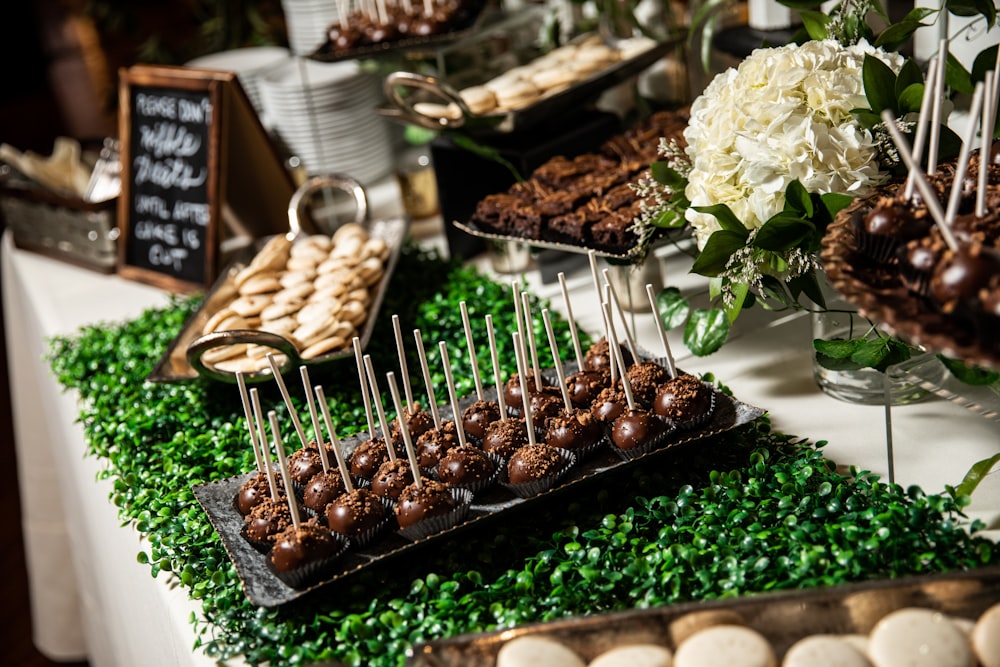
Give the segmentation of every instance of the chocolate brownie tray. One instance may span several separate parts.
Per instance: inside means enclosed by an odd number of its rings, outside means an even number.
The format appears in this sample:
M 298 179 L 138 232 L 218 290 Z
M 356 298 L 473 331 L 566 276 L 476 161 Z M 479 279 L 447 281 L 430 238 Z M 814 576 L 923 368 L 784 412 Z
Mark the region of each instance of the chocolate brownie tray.
M 914 294 L 902 283 L 899 269 L 870 260 L 860 252 L 851 211 L 859 207 L 863 210 L 867 205 L 864 200 L 853 204 L 831 223 L 823 240 L 821 259 L 831 285 L 846 299 L 856 306 L 862 315 L 883 325 L 891 333 L 927 350 L 960 360 L 966 363 L 1000 369 L 1000 339 L 978 335 L 974 328 L 961 318 L 943 312 L 930 301 Z
M 193 492 L 219 536 L 237 571 L 248 599 L 258 606 L 274 607 L 286 604 L 333 583 L 346 581 L 377 565 L 414 555 L 424 548 L 500 520 L 524 520 L 525 513 L 553 500 L 580 493 L 617 472 L 623 472 L 669 456 L 678 449 L 746 424 L 763 415 L 764 411 L 716 391 L 715 409 L 708 421 L 695 429 L 679 432 L 651 451 L 626 461 L 612 450 L 613 446 L 607 443 L 597 451 L 576 461 L 550 489 L 528 498 L 521 498 L 500 483 L 476 494 L 464 520 L 457 525 L 419 539 L 408 539 L 391 528 L 364 547 L 350 547 L 325 580 L 298 588 L 287 585 L 269 567 L 268 556 L 255 549 L 242 535 L 243 518 L 234 506 L 234 500 L 241 486 L 252 473 L 194 486 Z M 346 456 L 369 436 L 362 433 L 341 440 Z M 451 406 L 443 405 L 438 408 L 442 419 L 452 419 Z M 459 402 L 462 410 L 474 401 L 474 396 Z M 495 397 L 495 392 L 484 392 L 487 399 Z
M 798 639 L 817 634 L 844 635 L 869 633 L 878 621 L 892 611 L 915 607 L 933 610 L 950 616 L 974 620 L 1000 598 L 1000 566 L 961 572 L 914 576 L 813 589 L 759 594 L 721 600 L 690 602 L 656 608 L 622 611 L 521 626 L 494 632 L 462 635 L 415 645 L 406 661 L 407 667 L 494 667 L 499 649 L 507 642 L 525 636 L 545 637 L 559 642 L 587 661 L 617 646 L 646 643 L 662 645 L 671 637 L 671 623 L 692 612 L 737 613 L 748 626 L 762 634 L 780 658 Z

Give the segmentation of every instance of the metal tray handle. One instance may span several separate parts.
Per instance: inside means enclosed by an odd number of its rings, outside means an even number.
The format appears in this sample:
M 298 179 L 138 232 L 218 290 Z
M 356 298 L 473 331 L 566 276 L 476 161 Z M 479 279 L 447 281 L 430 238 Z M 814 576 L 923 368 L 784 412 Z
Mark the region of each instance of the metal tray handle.
M 305 207 L 313 193 L 324 188 L 341 190 L 349 195 L 355 201 L 355 210 L 354 217 L 350 220 L 359 224 L 368 219 L 368 202 L 365 189 L 357 180 L 342 174 L 331 174 L 312 177 L 300 186 L 293 194 L 289 201 L 288 211 L 289 225 L 289 239 L 294 238 L 303 232 L 302 221 L 306 218 Z M 336 229 L 323 230 L 323 233 L 332 234 Z M 350 221 L 344 219 L 338 226 L 345 224 Z M 312 233 L 318 230 L 305 230 Z
M 286 361 L 278 367 L 282 376 L 302 363 L 295 345 L 288 339 L 277 334 L 259 330 L 241 329 L 239 330 L 220 331 L 206 334 L 194 340 L 188 347 L 186 355 L 188 362 L 200 375 L 229 383 L 235 383 L 236 379 L 234 373 L 226 371 L 218 371 L 202 362 L 202 356 L 210 350 L 221 347 L 240 344 L 255 344 L 271 347 L 285 355 Z M 245 373 L 247 380 L 263 376 L 272 376 L 271 369 L 267 368 Z
M 411 72 L 397 71 L 386 76 L 383 85 L 384 92 L 388 100 L 399 109 L 408 121 L 425 128 L 437 130 L 449 128 L 453 129 L 462 127 L 472 114 L 469 108 L 456 90 L 440 78 Z M 456 118 L 440 117 L 431 117 L 414 108 L 413 96 L 403 96 L 400 90 L 407 88 L 422 90 L 450 104 L 456 105 L 462 114 Z

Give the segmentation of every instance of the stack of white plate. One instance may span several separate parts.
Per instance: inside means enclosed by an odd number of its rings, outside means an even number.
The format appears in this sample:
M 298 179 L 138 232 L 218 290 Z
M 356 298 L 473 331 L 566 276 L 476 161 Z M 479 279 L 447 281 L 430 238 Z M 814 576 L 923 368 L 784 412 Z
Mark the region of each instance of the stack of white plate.
M 296 55 L 308 55 L 312 53 L 326 41 L 327 27 L 338 21 L 337 4 L 334 0 L 282 0 L 282 6 L 286 22 L 289 44 Z M 350 6 L 350 2 L 344 4 Z
M 305 59 L 294 59 L 270 72 L 258 81 L 266 115 L 270 120 L 270 129 L 291 153 L 299 157 L 309 174 L 343 173 L 367 184 L 388 174 L 392 166 L 392 135 L 387 121 L 373 111 L 383 100 L 380 79 L 362 71 L 357 61 L 326 63 Z
M 290 60 L 289 50 L 283 47 L 269 46 L 262 46 L 238 49 L 210 54 L 188 61 L 187 67 L 219 71 L 234 72 L 252 104 L 260 116 L 264 113 L 258 83 L 259 78 L 272 68 Z

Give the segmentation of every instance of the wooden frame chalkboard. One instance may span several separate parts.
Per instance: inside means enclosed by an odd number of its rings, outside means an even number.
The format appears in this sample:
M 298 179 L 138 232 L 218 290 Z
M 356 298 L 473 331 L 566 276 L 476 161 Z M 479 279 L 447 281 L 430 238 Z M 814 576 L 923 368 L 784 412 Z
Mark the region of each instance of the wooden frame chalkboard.
M 234 73 L 181 67 L 137 65 L 120 71 L 119 105 L 122 171 L 122 187 L 118 210 L 118 273 L 123 277 L 151 284 L 173 292 L 189 292 L 210 287 L 220 272 L 223 242 L 240 234 L 248 239 L 288 231 L 287 207 L 295 185 L 256 115 Z

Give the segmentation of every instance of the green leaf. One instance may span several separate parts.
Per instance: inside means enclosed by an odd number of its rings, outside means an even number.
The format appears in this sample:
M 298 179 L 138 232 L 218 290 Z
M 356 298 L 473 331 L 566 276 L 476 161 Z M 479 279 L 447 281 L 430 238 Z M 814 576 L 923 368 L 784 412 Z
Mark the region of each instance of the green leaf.
M 832 18 L 820 12 L 804 10 L 800 12 L 800 18 L 806 31 L 811 39 L 819 41 L 829 38 L 829 31 L 827 26 Z
M 966 94 L 973 94 L 974 88 L 970 74 L 961 63 L 953 54 L 949 52 L 946 59 L 945 76 L 945 81 L 946 85 L 956 92 Z
M 747 236 L 736 232 L 724 230 L 720 230 L 713 233 L 709 238 L 704 248 L 694 262 L 690 272 L 709 277 L 716 276 L 724 270 L 727 262 L 733 253 L 745 246 Z
M 898 107 L 901 115 L 919 112 L 922 102 L 924 87 L 923 83 L 916 83 L 908 86 L 898 93 L 897 98 Z
M 775 252 L 783 251 L 799 246 L 801 242 L 817 231 L 814 224 L 799 217 L 792 216 L 779 213 L 770 219 L 760 227 L 753 243 L 755 247 Z
M 872 111 L 880 114 L 884 109 L 891 109 L 897 116 L 896 100 L 894 94 L 896 76 L 890 67 L 878 58 L 866 54 L 863 64 L 862 74 L 865 92 Z
M 963 383 L 975 386 L 987 386 L 996 383 L 1000 378 L 1000 373 L 989 369 L 971 365 L 938 354 L 937 357 L 950 373 Z
M 869 130 L 871 130 L 877 125 L 882 122 L 882 120 L 878 113 L 873 112 L 869 109 L 863 109 L 859 108 L 851 110 L 852 115 L 856 118 L 861 126 Z
M 865 340 L 851 356 L 851 360 L 866 368 L 871 368 L 883 372 L 890 366 L 909 359 L 911 355 L 910 348 L 897 339 L 889 337 L 880 337 L 869 340 Z
M 1000 452 L 986 459 L 980 461 L 974 464 L 971 469 L 967 472 L 962 481 L 955 489 L 956 494 L 962 496 L 970 496 L 978 486 L 983 479 L 987 476 L 995 465 L 1000 462 Z
M 971 80 L 975 82 L 985 81 L 985 72 L 995 69 L 998 47 L 999 46 L 995 45 L 985 49 L 978 54 L 974 61 L 971 73 Z
M 674 191 L 683 191 L 687 183 L 687 179 L 683 177 L 680 173 L 671 167 L 665 161 L 657 161 L 650 165 L 651 173 L 655 181 L 660 184 L 668 187 Z
M 822 308 L 826 308 L 826 304 L 824 296 L 817 277 L 814 272 L 810 272 L 797 277 L 789 281 L 789 286 L 802 292 L 814 303 Z
M 821 6 L 822 3 L 814 0 L 778 0 L 778 3 L 782 5 L 793 9 L 804 10 L 814 9 Z
M 841 360 L 848 359 L 856 352 L 863 343 L 863 339 L 831 339 L 827 340 L 819 339 L 814 339 L 813 344 L 814 350 L 828 358 Z
M 817 352 L 815 356 L 816 363 L 823 368 L 832 371 L 846 371 L 861 370 L 861 366 L 849 358 L 839 358 L 830 356 Z
M 923 74 L 918 64 L 912 59 L 907 59 L 897 76 L 894 90 L 897 100 L 907 88 L 915 84 L 923 84 Z M 900 112 L 905 113 L 901 108 Z
M 716 308 L 710 309 L 697 309 L 692 312 L 684 331 L 684 342 L 688 349 L 697 356 L 706 356 L 715 352 L 722 347 L 728 338 L 730 330 L 730 321 L 723 310 Z
M 918 21 L 904 19 L 886 28 L 875 40 L 874 46 L 883 48 L 887 50 L 896 50 L 908 40 L 919 29 L 928 25 Z
M 724 305 L 723 307 L 729 322 L 733 324 L 746 304 L 747 299 L 750 294 L 750 286 L 745 283 L 730 283 L 730 288 L 734 296 L 732 305 Z
M 957 133 L 948 126 L 941 125 L 939 135 L 939 163 L 957 157 L 960 152 L 962 144 L 962 139 Z
M 789 296 L 784 282 L 771 275 L 763 275 L 761 282 L 765 297 L 781 304 L 787 306 L 794 302 Z M 777 256 L 771 255 L 772 263 L 777 260 Z M 767 307 L 767 304 L 762 303 L 762 306 Z M 783 272 L 780 268 L 776 272 Z
M 679 289 L 674 287 L 667 287 L 658 294 L 656 300 L 657 308 L 659 316 L 665 328 L 672 329 L 683 324 L 686 320 L 690 311 L 690 303 L 681 293 Z
M 713 204 L 715 205 L 693 207 L 694 210 L 698 212 L 712 215 L 716 218 L 723 230 L 742 234 L 744 240 L 749 234 L 749 232 L 743 223 L 739 220 L 728 206 L 724 204 Z
M 820 205 L 815 207 L 816 212 L 812 219 L 814 223 L 818 227 L 825 228 L 835 217 L 841 210 L 847 207 L 850 203 L 854 201 L 854 196 L 847 194 L 833 192 L 820 195 L 819 198 Z
M 996 9 L 992 0 L 946 0 L 945 7 L 952 13 L 958 16 L 964 16 L 969 17 L 979 15 L 983 16 L 987 21 L 987 28 L 992 27 L 996 20 Z
M 801 183 L 798 179 L 794 179 L 786 188 L 784 210 L 787 211 L 791 210 L 806 218 L 811 218 L 813 214 L 813 203 L 810 194 Z

